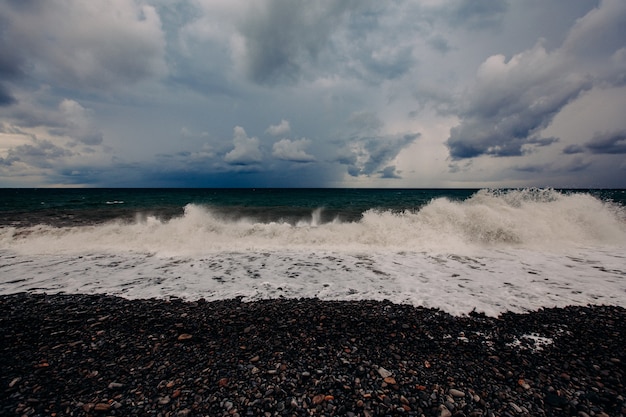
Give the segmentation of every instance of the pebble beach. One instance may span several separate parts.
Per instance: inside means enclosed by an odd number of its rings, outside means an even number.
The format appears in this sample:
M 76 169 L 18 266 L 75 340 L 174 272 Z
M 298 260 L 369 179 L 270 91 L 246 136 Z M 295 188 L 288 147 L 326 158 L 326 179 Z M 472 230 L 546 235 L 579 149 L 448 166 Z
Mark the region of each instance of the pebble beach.
M 619 416 L 626 415 L 626 349 L 626 309 L 615 306 L 548 308 L 525 313 L 505 313 L 495 318 L 476 313 L 456 317 L 439 310 L 379 301 L 321 301 L 317 299 L 278 299 L 247 302 L 237 299 L 217 301 L 169 299 L 130 300 L 106 295 L 54 295 L 21 293 L 0 296 L 0 414 L 10 416 L 453 416 Z

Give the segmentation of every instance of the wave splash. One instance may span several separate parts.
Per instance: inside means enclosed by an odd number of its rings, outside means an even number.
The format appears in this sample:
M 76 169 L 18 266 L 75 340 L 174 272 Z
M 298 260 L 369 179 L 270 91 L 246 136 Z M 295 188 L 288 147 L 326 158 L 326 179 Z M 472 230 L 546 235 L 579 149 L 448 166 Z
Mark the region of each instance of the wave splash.
M 252 218 L 227 219 L 210 207 L 191 204 L 185 206 L 183 215 L 169 220 L 162 220 L 152 216 L 138 216 L 134 222 L 114 222 L 101 225 L 57 228 L 49 226 L 0 229 L 0 248 L 32 253 L 138 252 L 171 255 L 191 255 L 219 252 L 290 250 L 366 251 L 465 252 L 477 248 L 517 248 L 551 250 L 562 248 L 607 245 L 626 246 L 626 212 L 623 206 L 604 201 L 584 193 L 565 193 L 549 189 L 524 189 L 520 190 L 480 190 L 465 201 L 452 201 L 446 198 L 434 199 L 424 206 L 402 212 L 367 210 L 359 221 L 347 222 L 336 219 L 330 222 L 322 223 L 322 207 L 312 211 L 310 219 L 291 223 L 284 221 L 260 222 Z

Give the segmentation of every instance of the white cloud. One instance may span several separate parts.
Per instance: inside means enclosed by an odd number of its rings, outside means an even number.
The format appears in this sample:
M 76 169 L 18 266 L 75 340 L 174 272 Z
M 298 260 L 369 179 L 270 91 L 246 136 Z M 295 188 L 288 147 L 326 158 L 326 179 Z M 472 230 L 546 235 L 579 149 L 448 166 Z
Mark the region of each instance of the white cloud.
M 312 162 L 316 160 L 314 156 L 306 153 L 305 149 L 310 143 L 309 139 L 302 138 L 304 139 L 295 140 L 283 139 L 273 144 L 273 150 L 272 155 L 277 158 L 283 160 L 295 162 Z
M 64 99 L 59 105 L 59 109 L 65 118 L 67 125 L 67 130 L 65 134 L 87 145 L 98 145 L 102 143 L 103 139 L 103 134 L 95 128 L 93 124 L 92 115 L 90 111 L 74 100 L 68 99 Z
M 276 125 L 270 125 L 266 132 L 273 136 L 282 136 L 288 134 L 291 130 L 290 125 L 288 120 L 282 119 L 280 123 Z
M 261 162 L 263 158 L 262 153 L 259 147 L 260 143 L 259 139 L 255 137 L 248 137 L 244 129 L 237 125 L 234 129 L 234 135 L 233 140 L 234 148 L 224 156 L 224 161 L 232 165 L 247 165 Z
M 582 93 L 598 85 L 609 84 L 618 85 L 626 81 L 626 67 L 622 67 L 619 58 L 620 51 L 626 44 L 622 29 L 626 24 L 626 3 L 618 0 L 603 0 L 598 7 L 590 11 L 573 25 L 561 46 L 552 51 L 545 50 L 545 40 L 540 40 L 531 48 L 512 56 L 508 61 L 504 55 L 498 54 L 490 56 L 479 67 L 472 87 L 464 97 L 464 101 L 458 112 L 462 122 L 451 130 L 447 145 L 453 159 L 471 158 L 483 155 L 502 156 L 519 156 L 527 153 L 537 146 L 548 146 L 559 138 L 541 137 L 542 133 L 565 107 L 579 98 Z

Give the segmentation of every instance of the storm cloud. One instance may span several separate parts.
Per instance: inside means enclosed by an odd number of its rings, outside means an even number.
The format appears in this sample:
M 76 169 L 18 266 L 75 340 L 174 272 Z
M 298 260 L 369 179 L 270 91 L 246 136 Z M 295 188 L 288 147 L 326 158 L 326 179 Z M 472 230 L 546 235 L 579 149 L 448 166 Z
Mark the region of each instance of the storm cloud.
M 617 0 L 605 0 L 572 26 L 562 46 L 552 51 L 546 49 L 542 39 L 531 48 L 508 58 L 501 54 L 489 56 L 479 67 L 473 84 L 466 95 L 458 113 L 461 123 L 450 130 L 450 135 L 446 143 L 453 159 L 474 158 L 482 155 L 499 156 L 521 156 L 534 145 L 546 146 L 558 140 L 541 137 L 541 131 L 548 127 L 556 115 L 585 92 L 596 86 L 621 84 L 626 67 L 620 58 L 626 46 L 622 28 L 626 22 L 626 4 Z M 563 152 L 572 153 L 577 148 L 570 146 Z
M 622 0 L 530 0 L 526 3 L 501 0 L 451 0 L 423 1 L 327 0 L 303 4 L 282 0 L 106 0 L 91 2 L 77 0 L 11 1 L 0 2 L 0 183 L 4 186 L 55 186 L 394 187 L 625 186 L 626 86 L 626 3 Z
M 620 130 L 622 131 L 600 133 L 596 134 L 590 141 L 585 144 L 585 148 L 596 154 L 626 154 L 626 130 Z

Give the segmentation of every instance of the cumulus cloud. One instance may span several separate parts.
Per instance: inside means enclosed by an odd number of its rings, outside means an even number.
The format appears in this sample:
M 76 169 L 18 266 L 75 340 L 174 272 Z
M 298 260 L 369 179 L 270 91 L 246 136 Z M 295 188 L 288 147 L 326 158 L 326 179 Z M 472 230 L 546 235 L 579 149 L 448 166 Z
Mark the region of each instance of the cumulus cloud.
M 64 134 L 86 145 L 98 145 L 102 143 L 103 139 L 103 135 L 93 124 L 91 112 L 76 101 L 68 99 L 64 99 L 59 105 L 59 109 L 65 120 L 66 125 L 64 130 L 60 130 L 59 133 Z
M 534 146 L 545 146 L 555 142 L 555 138 L 542 138 L 541 133 L 564 107 L 579 97 L 583 92 L 603 83 L 615 83 L 625 74 L 614 67 L 607 73 L 606 66 L 596 70 L 596 60 L 609 61 L 626 44 L 622 29 L 626 20 L 626 3 L 616 0 L 603 0 L 598 7 L 577 21 L 568 34 L 562 46 L 551 52 L 546 50 L 543 41 L 537 42 L 534 47 L 513 56 L 508 61 L 504 55 L 493 55 L 483 62 L 477 72 L 473 86 L 466 95 L 458 113 L 460 124 L 450 130 L 450 135 L 446 143 L 452 159 L 474 158 L 481 155 L 504 156 L 518 156 L 526 153 Z M 594 53 L 594 60 L 586 60 L 588 53 Z M 570 153 L 577 148 L 567 147 L 563 152 Z
M 316 160 L 314 156 L 306 153 L 305 149 L 311 142 L 307 139 L 303 138 L 298 140 L 283 139 L 273 144 L 273 148 L 272 155 L 277 158 L 283 160 L 300 163 L 313 162 Z
M 288 134 L 291 130 L 289 121 L 282 119 L 280 123 L 276 125 L 270 125 L 266 132 L 273 136 L 282 136 Z
M 258 138 L 254 137 L 248 137 L 244 129 L 237 125 L 234 129 L 234 135 L 233 140 L 234 148 L 223 157 L 224 161 L 232 165 L 246 165 L 255 164 L 261 162 L 263 158 L 260 148 L 260 142 Z
M 26 178 L 35 178 L 42 183 L 54 184 L 79 183 L 83 181 L 90 183 L 95 178 L 91 175 L 107 162 L 107 147 L 103 145 L 103 135 L 94 122 L 92 111 L 75 100 L 62 98 L 58 103 L 48 90 L 44 88 L 19 97 L 16 104 L 0 109 L 0 117 L 4 120 L 0 127 L 0 175 L 14 176 L 18 183 Z
M 532 1 L 532 8 L 507 0 L 439 0 L 378 2 L 374 0 L 325 0 L 304 5 L 285 0 L 104 0 L 97 2 L 74 0 L 0 0 L 0 153 L 4 184 L 16 183 L 23 172 L 39 172 L 30 186 L 56 174 L 58 183 L 80 171 L 86 184 L 100 166 L 99 181 L 125 185 L 306 186 L 409 186 L 524 186 L 527 179 L 566 178 L 566 172 L 584 169 L 586 176 L 624 169 L 621 108 L 626 77 L 626 3 L 622 0 Z
M 518 156 L 523 154 L 529 145 L 546 145 L 555 141 L 538 136 L 542 129 L 546 128 L 560 110 L 583 92 L 591 87 L 591 81 L 584 75 L 566 71 L 566 60 L 560 52 L 548 53 L 540 41 L 531 49 L 516 55 L 507 61 L 503 55 L 495 55 L 488 58 L 479 68 L 474 86 L 466 98 L 466 102 L 460 112 L 461 124 L 451 129 L 447 143 L 452 159 L 472 158 L 482 155 L 505 156 Z
M 93 117 L 93 112 L 75 100 L 62 98 L 56 106 L 49 102 L 50 98 L 45 90 L 32 93 L 27 96 L 21 96 L 19 101 L 13 106 L 7 108 L 0 113 L 15 129 L 24 130 L 31 128 L 43 128 L 47 134 L 58 137 L 65 137 L 76 143 L 87 145 L 100 145 L 103 141 L 103 134 L 96 126 Z
M 73 88 L 104 89 L 135 82 L 166 73 L 165 58 L 165 42 L 161 27 L 161 22 L 155 8 L 138 1 L 110 0 L 91 2 L 76 0 L 50 0 L 43 2 L 1 2 L 0 7 L 0 21 L 6 23 L 2 35 L 2 51 L 0 55 L 0 62 L 18 62 L 31 75 L 38 75 L 51 82 Z

